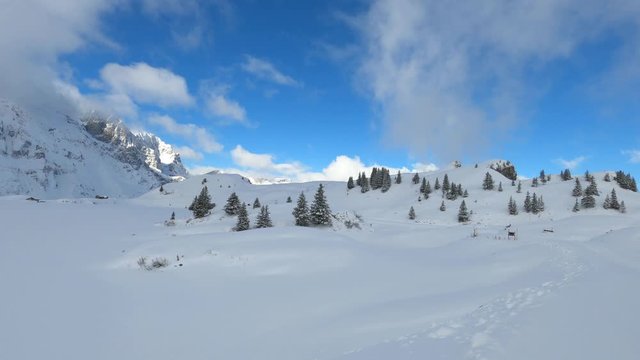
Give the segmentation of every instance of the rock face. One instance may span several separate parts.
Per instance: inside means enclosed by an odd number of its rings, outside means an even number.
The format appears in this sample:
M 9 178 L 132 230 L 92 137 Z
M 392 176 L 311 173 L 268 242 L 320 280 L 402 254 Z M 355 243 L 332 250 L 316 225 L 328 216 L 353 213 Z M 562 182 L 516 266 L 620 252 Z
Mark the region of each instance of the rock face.
M 514 165 L 509 161 L 500 161 L 496 163 L 491 165 L 491 168 L 497 171 L 503 175 L 507 178 L 511 180 L 517 180 L 517 172 Z
M 168 144 L 152 134 L 133 134 L 121 121 L 112 121 L 93 115 L 81 120 L 57 113 L 34 116 L 9 101 L 0 99 L 0 195 L 23 194 L 46 198 L 75 197 L 93 197 L 99 194 L 114 197 L 134 197 L 164 183 L 185 179 L 188 174 L 179 157 Z

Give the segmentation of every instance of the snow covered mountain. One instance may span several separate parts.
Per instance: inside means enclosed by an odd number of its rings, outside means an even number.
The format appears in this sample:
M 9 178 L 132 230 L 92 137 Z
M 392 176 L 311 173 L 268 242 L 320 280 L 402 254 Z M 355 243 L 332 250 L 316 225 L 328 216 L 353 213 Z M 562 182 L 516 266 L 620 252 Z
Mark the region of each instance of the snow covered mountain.
M 116 197 L 130 197 L 139 195 L 166 182 L 183 179 L 188 175 L 178 154 L 167 144 L 153 134 L 134 134 L 122 123 L 92 115 L 82 121 L 66 115 L 53 112 L 46 115 L 33 115 L 9 101 L 0 99 L 0 176 L 0 195 L 23 194 L 46 198 L 75 197 L 92 197 L 98 194 Z

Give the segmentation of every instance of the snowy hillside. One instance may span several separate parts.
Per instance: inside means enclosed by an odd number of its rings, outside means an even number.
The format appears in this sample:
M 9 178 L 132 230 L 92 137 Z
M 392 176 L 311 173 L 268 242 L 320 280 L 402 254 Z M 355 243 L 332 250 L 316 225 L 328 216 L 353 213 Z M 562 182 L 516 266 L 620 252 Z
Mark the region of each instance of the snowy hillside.
M 25 194 L 45 198 L 74 197 L 92 197 L 98 194 L 119 197 L 129 197 L 141 194 L 168 181 L 185 178 L 187 173 L 177 154 L 157 137 L 149 134 L 135 135 L 119 122 L 111 122 L 94 117 L 83 123 L 67 116 L 53 112 L 42 119 L 34 116 L 6 100 L 0 100 L 0 178 L 0 195 L 13 194 Z
M 605 173 L 593 173 L 599 192 L 596 208 L 572 212 L 574 181 L 563 181 L 555 174 L 548 183 L 532 188 L 532 180 L 522 181 L 522 193 L 510 181 L 484 164 L 421 174 L 433 186 L 437 177 L 441 184 L 445 175 L 468 191 L 469 197 L 445 201 L 446 211 L 440 211 L 442 197 L 438 191 L 419 201 L 419 188 L 407 173 L 385 193 L 378 190 L 361 193 L 358 187 L 347 191 L 346 182 L 323 182 L 334 217 L 332 228 L 296 227 L 291 212 L 301 191 L 311 203 L 319 183 L 287 184 L 257 186 L 238 175 L 209 174 L 162 186 L 134 199 L 25 201 L 23 197 L 0 197 L 0 216 L 4 225 L 0 253 L 8 254 L 0 264 L 0 288 L 5 289 L 0 308 L 0 344 L 4 356 L 13 359 L 51 358 L 134 359 L 383 359 L 637 359 L 640 352 L 638 337 L 640 290 L 640 195 L 603 180 Z M 256 198 L 270 209 L 274 227 L 233 232 L 237 217 L 225 215 L 223 205 L 233 191 L 250 206 Z M 186 208 L 206 184 L 216 206 L 210 216 L 194 221 Z M 536 215 L 523 212 L 522 206 L 527 190 L 543 196 L 546 210 Z M 602 209 L 603 198 L 614 188 L 628 213 Z M 486 171 L 503 184 L 503 192 L 481 190 Z M 166 259 L 169 266 L 147 271 L 138 265 L 139 259 Z M 470 223 L 458 224 L 457 213 L 462 199 L 473 212 Z M 510 196 L 518 202 L 520 214 L 512 217 L 506 210 Z M 253 226 L 259 210 L 249 206 L 249 217 Z M 517 240 L 507 240 L 507 226 L 517 234 Z M 409 207 L 415 207 L 416 220 L 408 220 Z M 166 222 L 173 211 L 177 217 L 173 224 Z M 39 227 L 28 226 L 27 221 L 36 221 Z

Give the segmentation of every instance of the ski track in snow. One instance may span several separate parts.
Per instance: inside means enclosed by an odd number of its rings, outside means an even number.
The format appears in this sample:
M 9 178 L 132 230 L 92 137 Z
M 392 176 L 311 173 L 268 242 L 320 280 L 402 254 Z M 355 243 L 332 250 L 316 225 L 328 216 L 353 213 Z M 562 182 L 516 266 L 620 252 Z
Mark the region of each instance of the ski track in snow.
M 587 265 L 582 262 L 574 249 L 556 240 L 545 240 L 540 244 L 555 252 L 556 256 L 549 260 L 549 265 L 561 271 L 556 279 L 533 286 L 519 288 L 480 306 L 475 310 L 459 318 L 431 324 L 430 328 L 419 332 L 383 342 L 385 347 L 390 345 L 404 351 L 397 352 L 405 355 L 407 359 L 424 356 L 425 352 L 414 348 L 438 348 L 442 345 L 434 342 L 450 342 L 466 359 L 487 360 L 493 358 L 492 354 L 501 350 L 500 343 L 494 339 L 493 334 L 499 331 L 504 332 L 517 332 L 517 323 L 513 321 L 516 316 L 530 308 L 541 305 L 545 297 L 567 285 L 585 273 L 588 269 Z M 353 350 L 346 353 L 344 359 L 361 358 L 358 354 L 370 349 L 366 348 Z M 368 350 L 362 359 L 370 358 Z

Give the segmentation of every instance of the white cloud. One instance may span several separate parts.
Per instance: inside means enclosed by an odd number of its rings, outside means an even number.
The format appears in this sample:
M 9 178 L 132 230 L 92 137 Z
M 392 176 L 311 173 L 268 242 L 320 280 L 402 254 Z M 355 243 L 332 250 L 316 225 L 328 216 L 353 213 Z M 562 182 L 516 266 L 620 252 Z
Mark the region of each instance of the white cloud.
M 287 178 L 293 181 L 301 182 L 312 181 L 345 181 L 350 176 L 357 176 L 358 173 L 365 172 L 370 173 L 373 167 L 379 167 L 382 165 L 365 165 L 358 156 L 352 157 L 341 155 L 337 156 L 333 161 L 319 172 L 310 171 L 309 167 L 299 162 L 290 162 L 280 163 L 276 162 L 274 156 L 270 154 L 263 154 L 253 153 L 247 150 L 238 144 L 231 152 L 232 159 L 239 169 L 220 169 L 225 172 L 230 173 L 238 173 L 251 178 Z M 432 164 L 423 164 L 417 163 L 412 170 L 405 167 L 401 168 L 390 167 L 386 166 L 393 174 L 399 171 L 405 173 L 431 171 L 437 170 L 436 166 Z
M 284 74 L 280 71 L 270 62 L 250 56 L 246 56 L 246 60 L 242 65 L 242 69 L 247 72 L 261 79 L 281 85 L 292 86 L 296 87 L 302 85 L 290 76 Z
M 186 81 L 183 77 L 175 74 L 168 69 L 152 67 L 145 63 L 137 63 L 127 66 L 125 66 L 113 63 L 109 63 L 104 66 L 100 72 L 101 79 L 110 88 L 112 93 L 126 95 L 140 103 L 154 104 L 159 106 L 190 105 L 194 102 L 189 94 Z
M 191 148 L 187 146 L 173 146 L 173 149 L 180 155 L 182 159 L 186 159 L 198 161 L 203 159 L 204 157 L 202 153 L 198 152 Z
M 640 150 L 635 149 L 633 150 L 626 150 L 622 151 L 622 154 L 628 156 L 629 158 L 629 162 L 636 164 L 636 163 L 640 163 Z
M 2 52 L 0 59 L 0 95 L 32 109 L 45 108 L 49 110 L 58 109 L 65 111 L 73 111 L 73 104 L 55 92 L 54 80 L 59 78 L 64 67 L 59 61 L 60 55 L 72 53 L 91 44 L 113 48 L 117 46 L 100 32 L 102 16 L 117 8 L 122 1 L 84 0 L 61 0 L 57 1 L 37 0 L 3 2 L 0 14 L 0 48 Z
M 346 21 L 359 35 L 360 56 L 357 79 L 362 88 L 380 105 L 385 134 L 393 142 L 418 154 L 435 153 L 444 162 L 483 148 L 513 127 L 521 115 L 522 104 L 535 98 L 542 90 L 530 86 L 524 76 L 531 67 L 540 70 L 553 61 L 575 55 L 576 49 L 612 28 L 627 25 L 621 39 L 624 47 L 640 48 L 640 42 L 634 41 L 639 35 L 640 1 L 614 0 L 603 8 L 600 0 L 519 1 L 507 0 L 447 2 L 437 0 L 374 0 L 366 12 Z M 621 66 L 615 60 L 613 67 Z
M 580 156 L 570 160 L 566 160 L 561 158 L 555 159 L 554 162 L 564 168 L 572 170 L 576 168 L 581 164 L 587 159 L 585 156 Z
M 206 103 L 207 109 L 215 116 L 216 116 L 242 123 L 246 122 L 246 110 L 237 102 L 228 98 L 223 94 L 212 93 L 207 96 Z
M 222 152 L 223 147 L 207 130 L 194 124 L 184 124 L 178 123 L 171 117 L 164 115 L 155 115 L 148 118 L 149 123 L 161 127 L 167 132 L 190 141 L 194 144 L 198 145 L 199 149 L 207 153 Z

